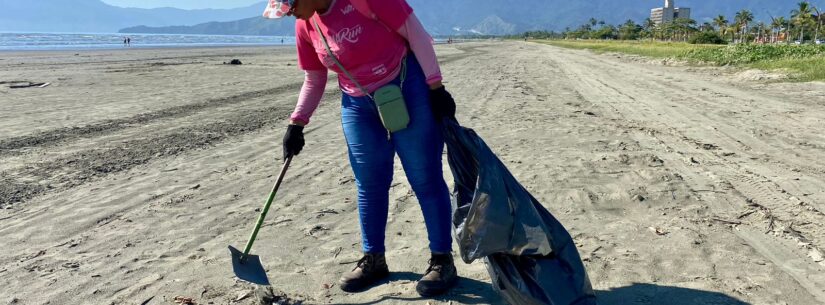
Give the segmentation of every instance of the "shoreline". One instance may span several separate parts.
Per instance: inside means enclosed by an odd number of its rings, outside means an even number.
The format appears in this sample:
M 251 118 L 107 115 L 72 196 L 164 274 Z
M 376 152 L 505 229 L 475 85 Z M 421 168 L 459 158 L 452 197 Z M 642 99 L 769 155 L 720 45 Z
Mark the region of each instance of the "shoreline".
M 295 47 L 291 44 L 285 45 L 275 44 L 277 45 L 196 45 L 174 46 L 150 46 L 142 47 L 138 46 L 113 48 L 93 48 L 71 49 L 48 49 L 26 50 L 6 50 L 0 49 L 0 54 L 9 55 L 29 54 L 33 53 L 49 55 L 50 54 L 55 54 L 59 55 L 69 53 L 107 51 L 148 51 L 171 50 L 203 50 L 214 49 L 247 48 L 251 49 L 268 48 L 284 48 Z

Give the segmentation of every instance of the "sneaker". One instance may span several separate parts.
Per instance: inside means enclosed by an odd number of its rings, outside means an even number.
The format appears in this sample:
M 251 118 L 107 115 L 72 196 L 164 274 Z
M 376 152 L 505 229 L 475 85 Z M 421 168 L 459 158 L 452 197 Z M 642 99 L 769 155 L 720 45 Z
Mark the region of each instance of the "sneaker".
M 457 272 L 454 263 L 453 258 L 451 254 L 433 254 L 429 262 L 429 266 L 425 274 L 417 284 L 416 289 L 419 294 L 424 297 L 436 296 L 447 292 L 451 287 L 455 285 L 458 279 Z
M 346 292 L 356 292 L 361 291 L 372 286 L 381 280 L 389 276 L 389 270 L 383 253 L 379 254 L 371 254 L 367 253 L 359 260 L 356 266 L 351 272 L 344 274 L 340 280 L 340 289 Z

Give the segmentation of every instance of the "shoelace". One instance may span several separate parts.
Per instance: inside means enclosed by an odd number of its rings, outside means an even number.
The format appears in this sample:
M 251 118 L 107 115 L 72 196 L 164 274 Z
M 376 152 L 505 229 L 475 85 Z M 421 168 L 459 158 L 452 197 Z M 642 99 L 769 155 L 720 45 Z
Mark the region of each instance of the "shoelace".
M 366 271 L 370 270 L 371 269 L 373 264 L 374 264 L 374 258 L 370 256 L 365 255 L 365 256 L 361 258 L 358 262 L 356 266 L 352 271 L 354 271 L 359 268 L 361 268 Z
M 445 263 L 443 262 L 441 262 L 431 259 L 428 261 L 429 266 L 426 273 L 429 273 L 433 271 L 441 273 L 439 272 L 441 272 L 443 268 Z

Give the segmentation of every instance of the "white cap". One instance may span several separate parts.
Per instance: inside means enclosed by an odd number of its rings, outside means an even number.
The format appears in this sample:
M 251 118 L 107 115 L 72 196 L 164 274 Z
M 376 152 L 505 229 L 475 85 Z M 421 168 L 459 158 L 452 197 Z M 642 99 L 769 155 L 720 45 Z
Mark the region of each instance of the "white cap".
M 294 4 L 295 0 L 269 0 L 268 4 L 263 14 L 263 18 L 275 19 L 282 18 L 288 15 L 291 9 Z

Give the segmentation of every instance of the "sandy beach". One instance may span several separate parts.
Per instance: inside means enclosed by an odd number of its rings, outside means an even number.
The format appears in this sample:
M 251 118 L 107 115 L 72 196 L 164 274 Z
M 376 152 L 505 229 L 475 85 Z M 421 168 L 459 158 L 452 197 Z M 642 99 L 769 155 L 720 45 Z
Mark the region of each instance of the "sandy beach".
M 279 170 L 283 132 L 303 79 L 292 48 L 261 47 L 0 53 L 0 304 L 174 304 L 177 296 L 193 298 L 196 304 L 505 304 L 495 295 L 483 263 L 457 264 L 462 281 L 447 296 L 423 300 L 415 291 L 415 282 L 425 270 L 429 256 L 422 214 L 398 161 L 391 190 L 387 245 L 391 280 L 358 295 L 343 293 L 336 280 L 360 258 L 360 236 L 355 202 L 356 190 L 340 125 L 340 93 L 332 76 L 323 101 L 306 131 L 307 145 L 290 169 L 252 251 L 264 260 L 272 286 L 257 287 L 234 278 L 227 245 L 243 246 Z M 790 83 L 750 79 L 753 71 L 659 63 L 626 55 L 598 54 L 520 41 L 466 43 L 436 46 L 447 86 L 458 102 L 458 120 L 481 135 L 520 181 L 574 236 L 601 305 L 825 305 L 825 83 Z M 10 89 L 10 82 L 50 82 L 45 88 Z M 245 64 L 238 66 L 222 64 L 236 58 Z M 445 160 L 448 184 L 453 183 Z

